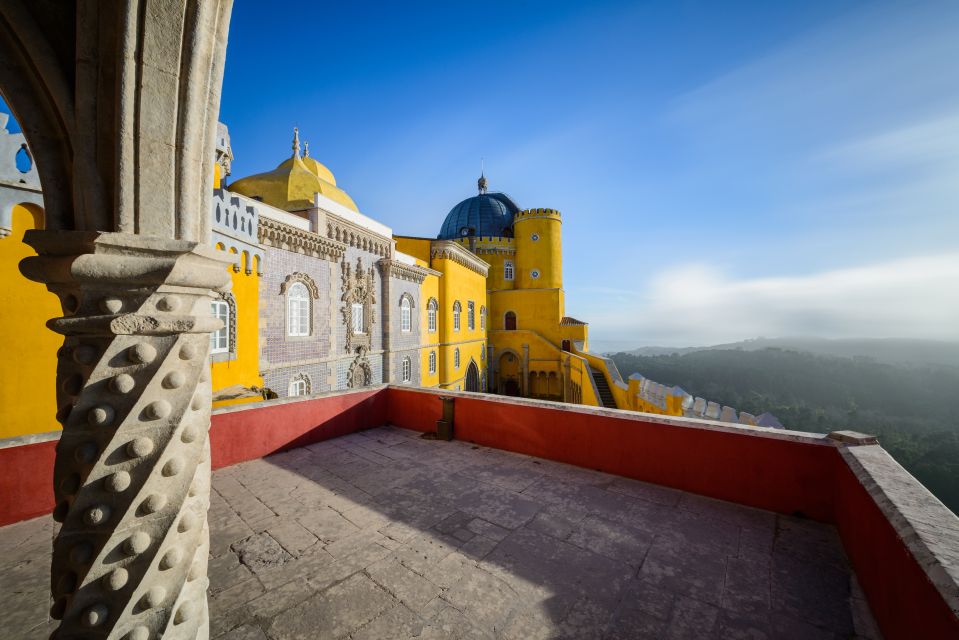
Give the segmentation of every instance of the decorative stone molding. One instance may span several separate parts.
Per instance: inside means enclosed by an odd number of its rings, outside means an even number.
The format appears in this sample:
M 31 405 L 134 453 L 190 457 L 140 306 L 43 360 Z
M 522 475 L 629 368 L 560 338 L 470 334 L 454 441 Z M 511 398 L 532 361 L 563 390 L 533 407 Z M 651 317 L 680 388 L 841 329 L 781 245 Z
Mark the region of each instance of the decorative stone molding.
M 57 367 L 57 418 L 63 426 L 54 471 L 55 519 L 63 524 L 54 542 L 51 575 L 54 599 L 51 615 L 61 621 L 57 637 L 150 638 L 206 638 L 208 633 L 206 565 L 209 553 L 208 511 L 210 484 L 209 430 L 211 398 L 209 364 L 210 334 L 220 323 L 210 314 L 210 300 L 230 286 L 226 255 L 198 243 L 113 233 L 29 231 L 25 241 L 40 254 L 20 263 L 24 276 L 45 284 L 60 298 L 65 316 L 51 320 L 47 326 L 65 336 Z
M 372 330 L 375 322 L 374 305 L 376 301 L 375 296 L 375 273 L 373 267 L 363 270 L 362 259 L 358 257 L 355 271 L 351 271 L 350 265 L 344 260 L 341 265 L 341 300 L 344 304 L 341 310 L 342 318 L 346 328 L 345 350 L 350 353 L 360 347 L 368 350 L 372 346 L 371 341 Z M 353 333 L 352 316 L 352 304 L 364 304 L 364 333 Z
M 307 374 L 303 373 L 298 373 L 292 377 L 289 386 L 292 386 L 292 383 L 298 381 L 304 381 L 306 388 L 306 395 L 312 394 L 312 383 L 310 378 Z
M 440 240 L 431 242 L 431 259 L 447 259 L 468 268 L 485 277 L 487 276 L 490 265 L 477 257 L 471 252 L 453 241 L 445 240 Z
M 382 236 L 328 212 L 326 217 L 327 237 L 331 240 L 343 243 L 348 246 L 372 253 L 383 258 L 391 257 L 392 239 Z
M 368 349 L 361 345 L 357 350 L 357 356 L 351 364 L 347 372 L 347 388 L 351 389 L 368 386 L 372 384 L 372 367 L 367 356 Z
M 441 275 L 441 273 L 434 270 L 385 258 L 377 261 L 377 265 L 383 274 L 389 277 L 421 284 L 428 275 Z
M 291 285 L 298 282 L 305 285 L 313 299 L 319 299 L 319 289 L 315 282 L 309 275 L 299 272 L 294 272 L 286 277 L 280 288 L 280 294 L 285 295 Z
M 347 247 L 344 243 L 330 240 L 314 233 L 297 228 L 261 215 L 259 220 L 258 233 L 258 239 L 261 244 L 271 247 L 282 249 L 309 256 L 334 261 L 341 260 Z

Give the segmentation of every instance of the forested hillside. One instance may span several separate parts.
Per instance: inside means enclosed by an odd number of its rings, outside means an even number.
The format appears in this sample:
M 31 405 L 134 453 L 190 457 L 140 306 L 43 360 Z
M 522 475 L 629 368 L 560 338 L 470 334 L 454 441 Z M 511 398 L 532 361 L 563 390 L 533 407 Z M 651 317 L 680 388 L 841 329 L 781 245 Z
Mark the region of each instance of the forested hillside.
M 789 429 L 816 432 L 850 429 L 877 435 L 881 443 L 894 457 L 956 513 L 959 508 L 959 368 L 942 365 L 911 366 L 880 363 L 872 359 L 831 357 L 778 349 L 752 350 L 705 350 L 680 355 L 646 356 L 621 353 L 612 356 L 624 377 L 636 372 L 663 384 L 680 386 L 688 392 L 756 415 L 769 410 Z

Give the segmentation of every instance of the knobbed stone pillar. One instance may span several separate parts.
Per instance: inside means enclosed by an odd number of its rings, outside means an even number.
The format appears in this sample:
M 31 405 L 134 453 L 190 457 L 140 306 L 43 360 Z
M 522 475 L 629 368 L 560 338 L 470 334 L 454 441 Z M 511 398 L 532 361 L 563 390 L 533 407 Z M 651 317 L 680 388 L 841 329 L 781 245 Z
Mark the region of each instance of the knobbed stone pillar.
M 210 416 L 209 333 L 221 324 L 209 314 L 213 291 L 230 287 L 226 255 L 193 242 L 119 233 L 38 231 L 24 239 L 40 254 L 22 261 L 21 271 L 60 297 L 64 315 L 48 322 L 49 328 L 66 336 L 57 365 L 57 418 L 63 426 L 54 472 L 55 518 L 63 525 L 54 543 L 52 568 L 53 616 L 62 621 L 55 638 L 179 639 L 208 638 L 207 579 L 210 455 L 208 435 Z

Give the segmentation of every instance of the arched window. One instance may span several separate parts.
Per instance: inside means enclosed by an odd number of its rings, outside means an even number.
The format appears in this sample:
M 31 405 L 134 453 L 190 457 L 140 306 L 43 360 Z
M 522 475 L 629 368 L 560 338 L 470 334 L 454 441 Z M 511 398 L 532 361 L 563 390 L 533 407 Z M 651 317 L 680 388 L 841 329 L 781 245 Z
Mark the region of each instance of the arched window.
M 302 282 L 295 282 L 289 286 L 287 291 L 288 335 L 294 337 L 310 335 L 310 296 L 307 288 Z
M 412 363 L 410 357 L 404 357 L 402 364 L 402 382 L 410 382 L 412 378 Z
M 436 351 L 431 351 L 429 354 L 429 359 L 428 366 L 430 374 L 435 374 L 436 372 L 437 358 Z
M 482 306 L 480 312 L 480 328 L 484 331 L 486 328 L 486 321 L 487 311 L 485 306 Z
M 454 351 L 454 368 L 457 369 L 460 367 L 460 352 L 459 348 L 455 348 Z
M 514 278 L 514 266 L 512 260 L 504 260 L 504 279 L 511 282 Z
M 459 301 L 455 301 L 453 307 L 453 331 L 459 331 L 461 326 L 461 321 L 460 323 L 462 307 Z
M 508 311 L 505 315 L 504 320 L 504 328 L 509 331 L 516 330 L 517 322 L 516 314 L 512 311 Z
M 352 303 L 352 334 L 361 334 L 365 332 L 365 305 L 362 303 Z
M 288 391 L 288 396 L 302 396 L 309 395 L 311 390 L 311 386 L 309 378 L 304 374 L 298 374 L 290 380 Z
M 428 302 L 427 308 L 428 314 L 428 331 L 432 333 L 437 331 L 437 315 L 438 305 L 435 299 L 431 298 Z
M 217 319 L 223 321 L 223 327 L 210 334 L 211 346 L 211 354 L 226 353 L 230 352 L 230 329 L 231 323 L 229 303 L 225 300 L 213 300 L 211 304 L 212 315 Z
M 401 330 L 404 332 L 411 332 L 412 301 L 409 295 L 404 295 L 401 300 L 400 304 L 401 312 Z
M 472 301 L 468 301 L 467 308 L 467 321 L 468 329 L 471 331 L 475 330 L 475 303 Z

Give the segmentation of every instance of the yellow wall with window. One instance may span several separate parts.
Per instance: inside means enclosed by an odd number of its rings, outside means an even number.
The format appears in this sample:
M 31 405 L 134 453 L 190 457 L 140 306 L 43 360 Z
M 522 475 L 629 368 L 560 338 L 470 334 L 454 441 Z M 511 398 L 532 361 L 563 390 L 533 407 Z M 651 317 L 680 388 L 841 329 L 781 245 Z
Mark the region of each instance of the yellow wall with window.
M 436 257 L 432 261 L 431 268 L 443 273 L 439 285 L 440 349 L 439 358 L 440 388 L 464 390 L 466 373 L 471 360 L 476 363 L 481 379 L 486 368 L 485 353 L 486 331 L 481 328 L 480 309 L 486 305 L 487 295 L 485 276 L 449 258 Z M 461 307 L 459 329 L 455 329 L 454 306 L 458 301 Z M 473 327 L 469 326 L 469 305 L 472 301 L 475 309 L 475 321 Z M 459 366 L 456 366 L 455 355 L 457 348 L 460 354 Z
M 0 438 L 47 432 L 62 429 L 55 417 L 56 411 L 55 374 L 57 366 L 57 351 L 63 343 L 63 337 L 45 327 L 46 320 L 63 315 L 57 296 L 47 291 L 46 286 L 26 279 L 19 271 L 18 264 L 22 259 L 36 254 L 30 247 L 22 242 L 25 231 L 32 229 L 42 229 L 44 225 L 44 211 L 35 204 L 14 205 L 12 213 L 12 234 L 0 240 L 0 270 L 4 277 L 4 285 L 0 294 L 0 334 L 8 338 L 4 346 L 5 365 L 0 376 Z
M 252 257 L 246 251 L 239 255 L 234 249 L 231 254 L 237 255 L 238 269 L 233 266 L 226 267 L 231 271 L 232 283 L 231 293 L 235 302 L 236 314 L 236 328 L 235 345 L 228 345 L 234 356 L 211 354 L 211 368 L 212 386 L 214 394 L 218 391 L 235 385 L 262 388 L 264 382 L 259 374 L 259 277 Z M 258 401 L 263 398 L 257 397 L 241 398 L 214 402 L 214 407 L 219 407 Z M 225 250 L 222 245 L 217 245 L 218 249 Z M 229 337 L 229 326 L 226 331 Z

